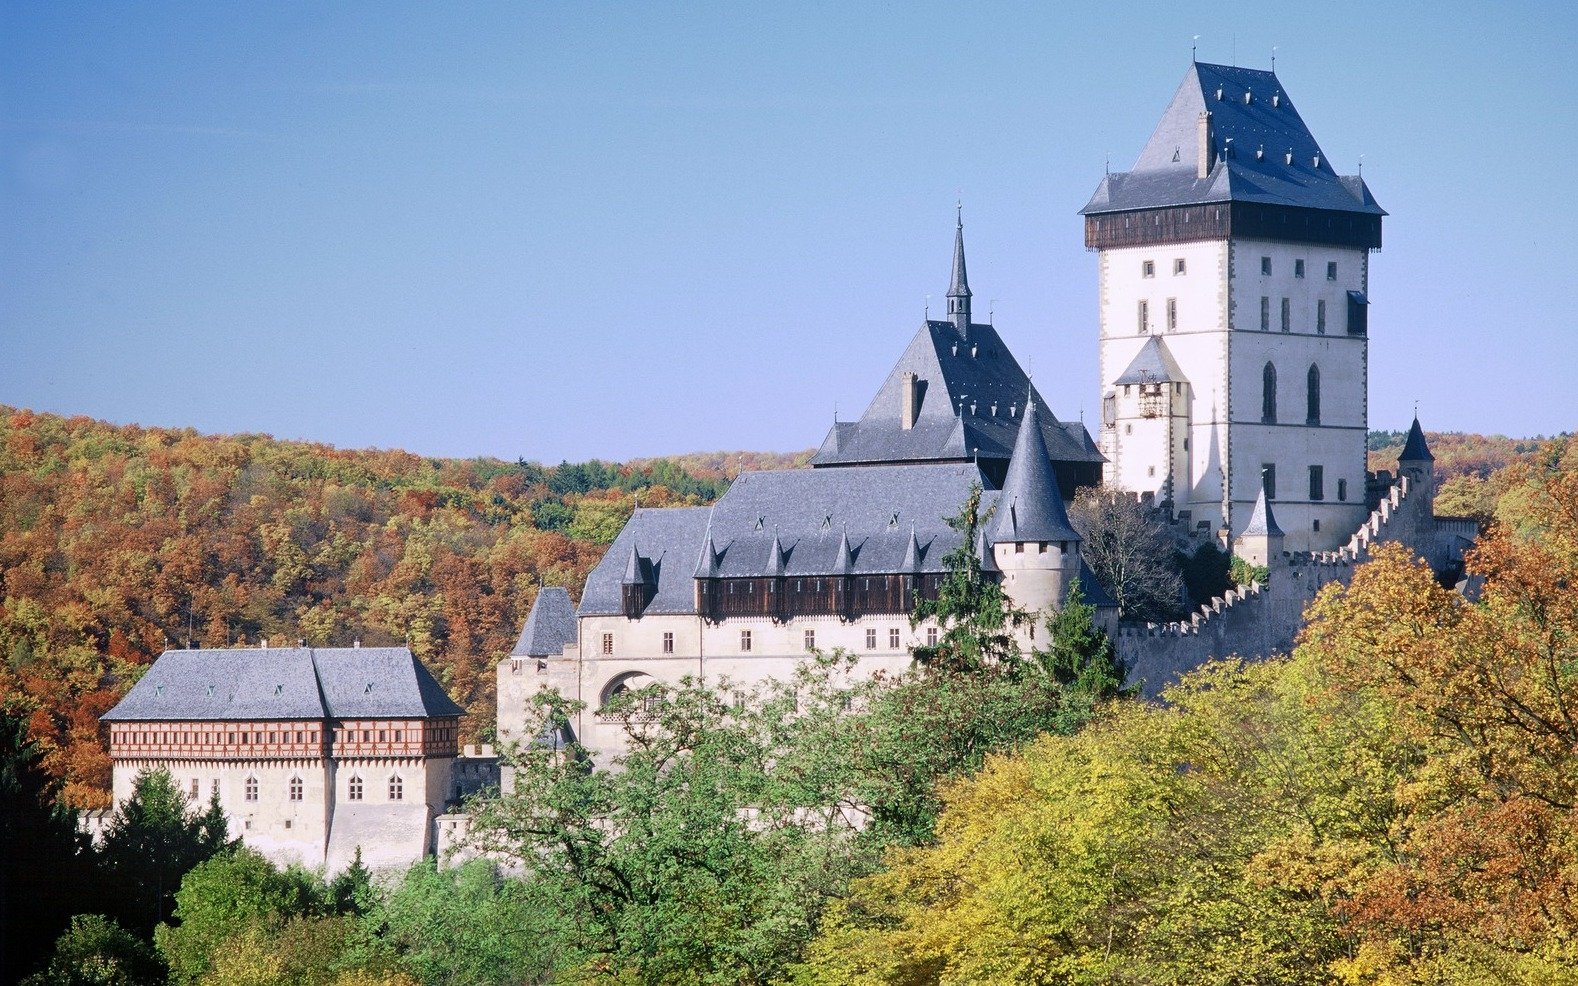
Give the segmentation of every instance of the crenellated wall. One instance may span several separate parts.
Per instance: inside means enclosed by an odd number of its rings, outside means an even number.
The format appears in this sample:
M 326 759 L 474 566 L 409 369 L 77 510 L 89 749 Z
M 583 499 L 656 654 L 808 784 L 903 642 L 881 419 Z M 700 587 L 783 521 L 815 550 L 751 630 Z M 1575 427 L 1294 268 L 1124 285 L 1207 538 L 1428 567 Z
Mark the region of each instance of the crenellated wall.
M 1180 675 L 1212 659 L 1231 657 L 1260 658 L 1290 651 L 1303 621 L 1303 614 L 1322 586 L 1335 581 L 1348 583 L 1356 566 L 1368 560 L 1376 544 L 1403 543 L 1425 559 L 1439 575 L 1452 574 L 1478 530 L 1472 520 L 1434 517 L 1429 487 L 1410 495 L 1415 486 L 1408 476 L 1401 476 L 1346 544 L 1336 550 L 1320 552 L 1286 552 L 1272 564 L 1267 583 L 1238 589 L 1212 600 L 1186 621 L 1119 628 L 1116 639 L 1117 654 L 1130 670 L 1129 681 L 1151 698 Z

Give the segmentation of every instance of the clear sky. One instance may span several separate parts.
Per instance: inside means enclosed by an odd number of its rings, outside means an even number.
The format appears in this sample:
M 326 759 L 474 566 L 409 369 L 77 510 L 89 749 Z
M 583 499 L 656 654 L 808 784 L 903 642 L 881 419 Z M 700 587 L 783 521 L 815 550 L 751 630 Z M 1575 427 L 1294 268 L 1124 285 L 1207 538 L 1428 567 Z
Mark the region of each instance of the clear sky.
M 1061 418 L 1097 410 L 1095 256 L 1084 251 L 1079 216 L 1106 163 L 1127 170 L 1187 68 L 1194 34 L 1203 60 L 1275 68 L 1337 170 L 1358 167 L 1390 217 L 1372 267 L 1370 425 L 1405 428 L 1416 400 L 1427 428 L 1532 435 L 1578 428 L 1578 190 L 1578 14 L 1572 4 L 1174 2 L 1151 5 L 1079 4 L 79 4 L 0 1 L 0 403 L 126 422 L 549 462 L 732 448 L 785 451 L 819 444 L 834 415 L 857 417 L 931 305 L 944 307 L 956 196 L 963 196 L 972 289 Z

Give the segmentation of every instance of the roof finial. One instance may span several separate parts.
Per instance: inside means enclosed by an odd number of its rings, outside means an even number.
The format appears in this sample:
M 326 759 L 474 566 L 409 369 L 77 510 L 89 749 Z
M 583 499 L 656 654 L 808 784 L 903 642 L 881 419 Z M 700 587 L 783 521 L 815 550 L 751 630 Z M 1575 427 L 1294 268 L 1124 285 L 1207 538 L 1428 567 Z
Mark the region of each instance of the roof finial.
M 1197 34 L 1192 36 L 1191 53 L 1191 64 L 1195 63 L 1197 60 L 1196 55 L 1197 43 L 1200 37 L 1201 36 Z
M 995 312 L 995 298 L 993 299 L 989 299 L 989 305 L 988 324 L 994 324 Z
M 1273 74 L 1275 73 L 1276 59 L 1276 53 L 1279 47 L 1273 44 L 1271 51 L 1271 70 Z
M 930 294 L 925 294 L 924 312 L 924 316 L 929 322 L 929 308 Z

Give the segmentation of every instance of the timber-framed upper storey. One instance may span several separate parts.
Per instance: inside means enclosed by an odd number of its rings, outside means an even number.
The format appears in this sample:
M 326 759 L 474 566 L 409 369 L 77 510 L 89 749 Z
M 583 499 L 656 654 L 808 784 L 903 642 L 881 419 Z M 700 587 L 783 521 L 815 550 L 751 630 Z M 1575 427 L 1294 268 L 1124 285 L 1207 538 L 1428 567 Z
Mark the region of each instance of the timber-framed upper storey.
M 1266 239 L 1376 250 L 1382 246 L 1382 215 L 1243 202 L 1218 202 L 1085 215 L 1085 245 L 1089 250 L 1234 238 Z

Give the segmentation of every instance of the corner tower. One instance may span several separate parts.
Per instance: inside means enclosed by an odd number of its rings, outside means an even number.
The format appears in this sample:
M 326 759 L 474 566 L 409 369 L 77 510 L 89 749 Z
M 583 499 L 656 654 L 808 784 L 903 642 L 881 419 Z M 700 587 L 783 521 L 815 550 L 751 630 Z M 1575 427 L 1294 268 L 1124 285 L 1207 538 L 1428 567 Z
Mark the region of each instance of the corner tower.
M 1381 246 L 1382 211 L 1358 176 L 1338 176 L 1272 72 L 1194 63 L 1131 171 L 1107 174 L 1084 210 L 1086 247 L 1099 252 L 1100 368 L 1104 406 L 1100 442 L 1109 483 L 1154 497 L 1230 542 L 1245 530 L 1262 489 L 1276 501 L 1289 550 L 1329 550 L 1345 542 L 1366 516 L 1367 353 L 1368 255 Z

